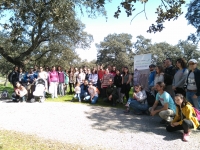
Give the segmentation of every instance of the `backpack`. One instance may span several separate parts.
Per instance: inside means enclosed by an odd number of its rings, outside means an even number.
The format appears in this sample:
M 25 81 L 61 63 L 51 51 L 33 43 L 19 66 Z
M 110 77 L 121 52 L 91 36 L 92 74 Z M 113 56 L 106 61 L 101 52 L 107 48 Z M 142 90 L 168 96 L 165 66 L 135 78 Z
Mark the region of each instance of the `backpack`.
M 8 76 L 8 81 L 11 82 L 12 82 L 12 80 L 13 72 L 10 72 Z
M 200 111 L 194 107 L 193 106 L 194 112 L 195 110 L 197 120 L 200 122 Z
M 147 98 L 147 102 L 149 107 L 152 107 L 155 101 L 155 96 L 150 92 L 146 91 Z

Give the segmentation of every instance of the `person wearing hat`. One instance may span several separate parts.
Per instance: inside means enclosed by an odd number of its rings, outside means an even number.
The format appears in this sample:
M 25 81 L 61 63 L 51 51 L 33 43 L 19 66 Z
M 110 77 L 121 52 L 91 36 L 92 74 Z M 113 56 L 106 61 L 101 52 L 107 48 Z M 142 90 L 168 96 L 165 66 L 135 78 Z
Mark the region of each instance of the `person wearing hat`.
M 197 60 L 193 59 L 190 59 L 188 65 L 189 63 L 189 71 L 186 82 L 186 97 L 189 102 L 196 108 L 199 110 L 200 110 L 200 71 L 197 67 Z
M 150 90 L 154 85 L 154 81 L 156 73 L 155 68 L 156 66 L 153 64 L 149 65 L 149 67 L 150 73 L 148 79 L 148 84 Z

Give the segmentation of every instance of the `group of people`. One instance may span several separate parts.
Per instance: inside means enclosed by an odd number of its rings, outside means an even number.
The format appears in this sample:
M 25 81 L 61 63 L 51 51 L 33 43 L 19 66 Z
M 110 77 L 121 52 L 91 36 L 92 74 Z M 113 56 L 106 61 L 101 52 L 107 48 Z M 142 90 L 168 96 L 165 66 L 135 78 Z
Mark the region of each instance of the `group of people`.
M 151 106 L 144 102 L 146 98 L 148 102 L 148 92 L 143 90 L 141 85 L 138 85 L 139 81 L 134 87 L 133 98 L 129 99 L 126 105 L 127 109 L 123 112 L 129 113 L 131 108 L 133 108 L 134 113 L 138 115 L 146 113 L 152 116 L 158 114 L 163 119 L 159 122 L 166 125 L 166 130 L 170 132 L 178 130 L 183 130 L 183 141 L 188 141 L 191 129 L 199 128 L 199 121 L 197 118 L 197 114 L 195 110 L 200 110 L 200 71 L 197 67 L 197 60 L 191 58 L 188 63 L 189 67 L 187 67 L 187 64 L 183 58 L 176 59 L 176 66 L 173 66 L 171 59 L 167 58 L 162 65 L 156 67 L 153 63 L 149 67 L 150 72 L 148 79 L 148 91 L 155 96 L 155 103 Z
M 74 94 L 72 102 L 77 98 L 79 102 L 84 101 L 90 102 L 92 104 L 97 103 L 99 96 L 104 100 L 102 101 L 109 103 L 114 107 L 118 103 L 124 104 L 126 98 L 126 109 L 123 113 L 129 113 L 132 108 L 136 115 L 149 114 L 153 116 L 157 114 L 162 118 L 161 123 L 167 125 L 166 130 L 170 132 L 183 129 L 184 130 L 183 139 L 184 141 L 188 141 L 190 129 L 199 127 L 199 123 L 196 117 L 193 107 L 200 111 L 200 70 L 197 69 L 197 60 L 191 59 L 188 63 L 189 67 L 188 69 L 187 64 L 183 58 L 176 59 L 176 66 L 173 66 L 170 58 L 167 58 L 162 65 L 157 66 L 153 64 L 149 65 L 148 90 L 144 89 L 140 82 L 134 83 L 135 77 L 129 73 L 129 69 L 125 67 L 118 71 L 115 66 L 111 67 L 110 66 L 104 70 L 102 65 L 92 69 L 85 67 L 79 69 L 71 67 L 70 69 L 64 70 L 60 67 L 53 66 L 51 70 L 47 67 L 44 69 L 41 67 L 30 68 L 29 72 L 25 73 L 21 68 L 15 67 L 10 77 L 10 81 L 17 90 L 15 91 L 19 93 L 20 89 L 24 89 L 22 85 L 26 84 L 26 85 L 34 83 L 38 78 L 42 78 L 45 82 L 45 89 L 51 94 L 52 98 L 57 98 L 59 92 L 60 96 L 66 95 L 67 88 L 69 85 L 69 94 Z M 148 99 L 149 93 L 154 96 L 154 104 L 149 106 Z M 133 97 L 129 98 L 129 93 L 132 85 L 134 86 Z

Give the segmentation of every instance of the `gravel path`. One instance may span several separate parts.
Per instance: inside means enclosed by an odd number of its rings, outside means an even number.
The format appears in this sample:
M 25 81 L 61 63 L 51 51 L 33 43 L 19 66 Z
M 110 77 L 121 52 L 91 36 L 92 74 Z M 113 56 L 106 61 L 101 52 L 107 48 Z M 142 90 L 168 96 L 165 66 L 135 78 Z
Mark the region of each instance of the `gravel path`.
M 102 149 L 125 150 L 145 149 L 152 150 L 173 149 L 179 150 L 183 149 L 198 150 L 200 146 L 200 137 L 199 131 L 193 131 L 192 133 L 190 142 L 184 142 L 181 140 L 182 136 L 182 132 L 168 133 L 165 131 L 165 127 L 159 124 L 160 119 L 157 115 L 156 117 L 146 116 L 124 115 L 121 109 L 106 107 L 95 106 L 72 103 L 61 103 L 47 102 L 45 103 L 0 103 L 0 128 L 2 129 L 18 131 L 30 134 L 34 134 L 42 137 L 76 145 L 78 144 L 81 148 L 88 149 Z

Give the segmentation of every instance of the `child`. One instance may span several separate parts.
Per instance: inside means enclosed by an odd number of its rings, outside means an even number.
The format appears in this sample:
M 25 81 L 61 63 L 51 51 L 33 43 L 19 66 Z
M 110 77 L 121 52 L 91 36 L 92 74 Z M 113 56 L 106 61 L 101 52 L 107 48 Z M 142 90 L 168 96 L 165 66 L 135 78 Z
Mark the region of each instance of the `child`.
M 72 100 L 71 101 L 71 102 L 75 101 L 73 100 L 77 98 L 79 99 L 79 102 L 81 102 L 80 95 L 81 92 L 80 83 L 77 83 L 75 89 L 74 88 L 75 94 Z
M 174 119 L 169 126 L 166 127 L 166 130 L 169 132 L 171 132 L 179 130 L 183 130 L 183 141 L 187 141 L 186 142 L 189 140 L 190 130 L 190 129 L 194 129 L 198 128 L 200 124 L 199 123 L 196 117 L 196 114 L 192 106 L 185 98 L 182 94 L 177 94 L 175 95 L 176 111 L 176 115 Z
M 139 85 L 135 85 L 134 88 L 135 93 L 134 91 L 133 94 L 133 98 L 129 98 L 126 105 L 124 105 L 128 108 L 123 112 L 127 113 L 130 112 L 129 106 L 132 101 L 136 100 L 137 101 L 141 101 L 142 102 L 143 101 L 145 96 L 143 92 L 142 91 L 142 87 Z
M 25 95 L 27 94 L 27 90 L 24 88 L 26 87 L 24 87 L 18 82 L 16 82 L 16 88 L 14 89 L 17 96 L 18 97 L 19 97 L 20 102 L 25 102 Z

